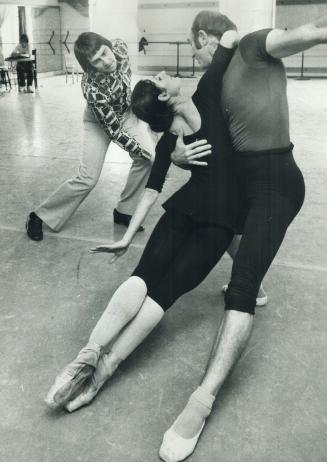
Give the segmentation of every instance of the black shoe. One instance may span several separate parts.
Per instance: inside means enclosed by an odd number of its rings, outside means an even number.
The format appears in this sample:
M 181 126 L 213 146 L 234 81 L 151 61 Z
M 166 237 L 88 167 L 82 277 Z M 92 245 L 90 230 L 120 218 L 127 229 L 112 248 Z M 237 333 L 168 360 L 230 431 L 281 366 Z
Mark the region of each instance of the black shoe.
M 42 225 L 43 221 L 34 213 L 36 212 L 31 212 L 27 220 L 26 224 L 26 228 L 27 234 L 29 238 L 35 241 L 39 241 L 43 240 L 43 236 Z
M 113 213 L 114 223 L 124 225 L 122 226 L 128 227 L 132 217 L 131 215 L 121 213 L 116 209 L 114 209 Z M 140 226 L 138 230 L 139 231 L 144 231 L 144 227 L 142 226 Z

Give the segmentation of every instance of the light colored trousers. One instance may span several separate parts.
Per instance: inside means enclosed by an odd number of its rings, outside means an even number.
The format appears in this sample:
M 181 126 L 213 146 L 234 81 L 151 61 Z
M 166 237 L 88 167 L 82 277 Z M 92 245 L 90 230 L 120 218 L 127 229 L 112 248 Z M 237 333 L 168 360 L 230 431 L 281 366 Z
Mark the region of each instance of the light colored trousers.
M 65 182 L 34 211 L 52 230 L 59 231 L 80 205 L 97 183 L 101 173 L 108 148 L 111 141 L 91 111 L 86 107 L 83 119 L 83 144 L 82 155 L 76 175 Z M 127 112 L 122 122 L 123 128 L 130 136 L 135 138 L 143 148 L 152 155 L 151 161 L 140 157 L 135 157 L 130 169 L 126 184 L 121 194 L 120 200 L 116 208 L 121 213 L 132 215 L 136 207 L 138 199 L 144 189 L 148 179 L 154 158 L 157 138 L 145 122 L 138 120 L 134 114 Z

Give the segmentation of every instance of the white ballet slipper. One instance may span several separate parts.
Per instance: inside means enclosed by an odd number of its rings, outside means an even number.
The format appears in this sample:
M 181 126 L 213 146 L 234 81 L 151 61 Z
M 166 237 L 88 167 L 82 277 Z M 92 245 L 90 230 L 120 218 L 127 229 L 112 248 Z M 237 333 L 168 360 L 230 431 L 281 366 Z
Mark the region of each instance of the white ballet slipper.
M 268 297 L 266 294 L 265 296 L 257 297 L 256 300 L 256 306 L 265 306 L 268 302 Z M 228 288 L 228 284 L 224 284 L 226 285 L 223 285 L 221 290 L 222 290 L 223 293 L 226 293 Z
M 192 438 L 184 438 L 177 434 L 173 427 L 177 421 L 166 431 L 164 435 L 162 444 L 159 451 L 159 455 L 162 460 L 166 462 L 179 462 L 184 460 L 192 454 L 195 448 L 197 443 L 205 424 L 204 421 L 199 432 Z

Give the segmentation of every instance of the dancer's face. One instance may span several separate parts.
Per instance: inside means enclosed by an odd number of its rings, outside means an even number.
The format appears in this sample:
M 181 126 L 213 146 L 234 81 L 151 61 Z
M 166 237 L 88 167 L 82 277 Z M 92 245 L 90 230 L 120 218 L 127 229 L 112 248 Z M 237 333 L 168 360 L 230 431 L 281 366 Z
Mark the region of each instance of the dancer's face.
M 202 31 L 199 31 L 199 36 L 196 40 L 191 31 L 189 42 L 192 48 L 192 51 L 196 60 L 200 66 L 204 69 L 208 68 L 210 66 L 212 59 L 212 45 L 208 38 L 207 34 Z
M 166 94 L 170 97 L 171 96 L 178 96 L 180 92 L 181 86 L 181 80 L 177 77 L 173 77 L 169 75 L 164 71 L 162 71 L 153 78 L 153 80 L 156 86 L 162 93 Z
M 104 73 L 111 73 L 115 71 L 117 66 L 117 62 L 114 54 L 108 45 L 103 44 L 95 54 L 94 54 L 90 60 L 90 62 L 95 69 L 99 72 Z

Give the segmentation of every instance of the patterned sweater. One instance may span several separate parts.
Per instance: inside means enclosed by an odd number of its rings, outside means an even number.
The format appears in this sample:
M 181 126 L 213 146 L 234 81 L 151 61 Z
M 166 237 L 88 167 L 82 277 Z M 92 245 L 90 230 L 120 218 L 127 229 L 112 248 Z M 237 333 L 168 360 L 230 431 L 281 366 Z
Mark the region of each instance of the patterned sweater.
M 132 75 L 128 53 L 128 49 L 126 43 L 120 39 L 116 39 L 112 41 L 113 49 L 112 49 L 117 61 L 117 67 L 115 71 L 109 74 L 96 72 L 84 73 L 81 86 L 83 94 L 89 107 L 111 140 L 115 141 L 118 145 L 128 152 L 133 156 L 143 156 L 144 151 L 138 142 L 127 134 L 122 128 L 121 121 L 124 114 L 129 108 L 131 100 L 131 75 Z

